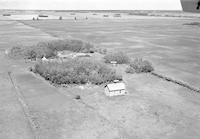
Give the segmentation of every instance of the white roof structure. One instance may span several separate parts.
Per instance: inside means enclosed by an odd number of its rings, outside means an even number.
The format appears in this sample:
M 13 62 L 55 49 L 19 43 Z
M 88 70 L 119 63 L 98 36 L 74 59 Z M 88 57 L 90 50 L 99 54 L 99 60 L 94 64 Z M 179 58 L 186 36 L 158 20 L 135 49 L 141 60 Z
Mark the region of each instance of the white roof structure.
M 47 61 L 49 60 L 45 58 L 47 57 L 43 57 L 42 60 L 43 61 Z
M 58 57 L 61 58 L 70 58 L 83 57 L 89 57 L 92 55 L 85 53 L 75 53 L 67 51 L 59 51 L 57 54 Z
M 117 61 L 112 61 L 109 63 L 113 64 L 117 64 Z
M 110 91 L 114 91 L 125 90 L 126 88 L 124 83 L 114 83 L 110 84 L 106 85 L 106 86 L 109 90 Z
M 90 55 L 85 53 L 76 53 L 76 55 L 75 53 L 73 57 L 90 57 Z

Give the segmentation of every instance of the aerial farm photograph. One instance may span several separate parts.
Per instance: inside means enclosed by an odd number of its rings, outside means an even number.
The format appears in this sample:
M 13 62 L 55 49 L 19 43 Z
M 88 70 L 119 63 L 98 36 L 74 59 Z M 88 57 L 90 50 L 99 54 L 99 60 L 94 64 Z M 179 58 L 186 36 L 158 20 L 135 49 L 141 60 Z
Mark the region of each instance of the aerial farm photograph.
M 0 139 L 200 139 L 200 0 L 0 0 Z

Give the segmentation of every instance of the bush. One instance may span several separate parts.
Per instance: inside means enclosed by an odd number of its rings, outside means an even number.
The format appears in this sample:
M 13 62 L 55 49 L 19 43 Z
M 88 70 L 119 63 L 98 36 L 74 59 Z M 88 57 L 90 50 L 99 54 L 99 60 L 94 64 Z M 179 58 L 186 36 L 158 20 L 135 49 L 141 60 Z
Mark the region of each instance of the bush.
M 185 25 L 198 26 L 200 27 L 200 22 L 193 22 L 191 23 L 186 23 L 182 25 Z
M 122 80 L 121 76 L 116 74 L 116 71 L 109 67 L 105 64 L 99 61 L 91 60 L 87 58 L 78 58 L 76 59 L 70 59 L 67 61 L 62 63 L 52 62 L 41 62 L 36 64 L 32 70 L 34 72 L 39 74 L 47 80 L 51 81 L 53 83 L 61 85 L 62 84 L 85 84 L 89 82 L 95 84 L 101 84 L 115 80 Z
M 111 63 L 111 61 L 115 61 L 119 64 L 125 64 L 129 63 L 130 59 L 129 58 L 125 53 L 121 52 L 116 52 L 114 53 L 110 53 L 106 54 L 104 58 L 106 63 Z
M 55 57 L 57 55 L 57 51 L 62 51 L 66 50 L 74 52 L 92 53 L 95 51 L 93 50 L 95 50 L 93 45 L 87 42 L 84 42 L 80 40 L 53 40 L 55 41 L 43 42 L 39 42 L 38 44 L 31 46 L 23 47 L 25 46 L 18 46 L 13 47 L 10 51 L 10 55 L 11 57 L 15 57 L 17 56 L 22 57 L 25 59 L 32 59 L 41 58 L 44 56 L 47 58 Z
M 35 51 L 37 55 L 36 57 L 39 58 L 41 58 L 45 56 L 47 58 L 55 57 L 57 54 L 58 53 L 54 50 L 49 48 L 49 43 L 47 42 L 39 42 L 36 46 L 30 47 L 30 49 Z
M 12 48 L 9 53 L 9 56 L 12 57 L 21 57 L 19 56 L 23 55 L 23 51 L 24 51 L 22 47 L 20 46 L 16 46 L 12 47 Z
M 37 53 L 33 50 L 27 50 L 25 54 L 27 60 L 28 59 L 36 59 L 37 57 Z
M 135 69 L 129 66 L 129 67 L 126 68 L 125 72 L 128 73 L 132 74 L 136 73 Z
M 154 69 L 152 65 L 149 61 L 141 59 L 136 59 L 132 62 L 130 62 L 129 66 L 126 70 L 127 73 L 145 73 L 152 72 Z
M 104 55 L 107 53 L 107 49 L 103 48 L 98 48 L 94 49 L 94 52 L 97 52 Z

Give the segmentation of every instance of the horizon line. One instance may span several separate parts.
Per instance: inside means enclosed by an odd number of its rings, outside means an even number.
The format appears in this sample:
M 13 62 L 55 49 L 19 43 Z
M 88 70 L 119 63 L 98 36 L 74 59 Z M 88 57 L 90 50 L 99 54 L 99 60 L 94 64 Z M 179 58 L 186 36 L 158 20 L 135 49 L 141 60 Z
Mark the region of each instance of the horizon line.
M 10 8 L 12 9 L 0 9 L 1 10 L 14 10 L 29 11 L 183 11 L 180 9 L 165 9 L 167 10 L 163 9 L 164 10 L 156 9 L 14 9 Z

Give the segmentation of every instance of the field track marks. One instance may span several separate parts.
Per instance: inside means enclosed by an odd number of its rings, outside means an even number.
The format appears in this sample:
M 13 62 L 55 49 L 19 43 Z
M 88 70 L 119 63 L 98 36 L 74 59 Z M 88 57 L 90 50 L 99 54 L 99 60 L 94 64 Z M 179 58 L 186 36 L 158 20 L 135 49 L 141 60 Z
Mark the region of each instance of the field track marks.
M 38 127 L 38 126 L 34 120 L 33 119 L 31 113 L 30 115 L 30 110 L 28 106 L 24 100 L 24 99 L 21 93 L 19 88 L 17 86 L 14 81 L 13 76 L 11 72 L 8 72 L 8 75 L 11 82 L 15 90 L 17 97 L 17 98 L 21 105 L 23 109 L 23 111 L 28 121 L 32 131 L 34 137 L 32 138 L 37 139 L 36 130 Z
M 39 31 L 44 33 L 56 39 L 58 39 L 62 36 L 57 35 L 53 33 L 48 32 L 42 29 L 32 25 L 25 23 L 22 21 L 18 20 L 17 22 L 18 22 L 24 25 L 25 26 L 26 26 L 39 30 Z M 68 38 L 73 38 L 71 36 L 67 35 Z M 65 34 L 65 32 L 62 33 Z M 61 34 L 61 31 L 60 32 Z M 64 38 L 65 38 L 65 37 L 64 36 Z

